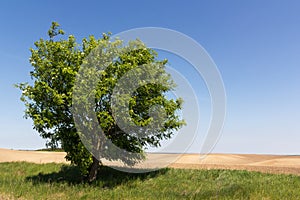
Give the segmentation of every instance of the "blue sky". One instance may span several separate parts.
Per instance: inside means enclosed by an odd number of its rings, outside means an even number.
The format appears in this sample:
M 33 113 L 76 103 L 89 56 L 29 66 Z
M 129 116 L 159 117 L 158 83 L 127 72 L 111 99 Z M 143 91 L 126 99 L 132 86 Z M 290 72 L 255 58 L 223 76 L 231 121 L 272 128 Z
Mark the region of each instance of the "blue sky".
M 294 1 L 195 1 L 128 1 L 53 1 L 1 1 L 0 8 L 1 35 L 0 40 L 0 89 L 1 93 L 0 106 L 0 148 L 27 149 L 43 148 L 44 141 L 32 130 L 31 121 L 23 119 L 24 105 L 19 101 L 20 91 L 12 87 L 14 83 L 29 81 L 30 66 L 28 59 L 30 55 L 29 48 L 33 47 L 33 43 L 40 38 L 46 38 L 47 31 L 52 21 L 58 21 L 67 34 L 74 34 L 78 39 L 92 34 L 100 37 L 102 32 L 118 33 L 129 29 L 141 27 L 162 27 L 179 31 L 193 38 L 204 47 L 216 63 L 223 78 L 227 96 L 227 115 L 222 135 L 214 151 L 222 153 L 257 153 L 280 154 L 299 154 L 300 130 L 300 34 L 300 1 Z M 200 141 L 196 141 L 193 148 L 197 149 Z

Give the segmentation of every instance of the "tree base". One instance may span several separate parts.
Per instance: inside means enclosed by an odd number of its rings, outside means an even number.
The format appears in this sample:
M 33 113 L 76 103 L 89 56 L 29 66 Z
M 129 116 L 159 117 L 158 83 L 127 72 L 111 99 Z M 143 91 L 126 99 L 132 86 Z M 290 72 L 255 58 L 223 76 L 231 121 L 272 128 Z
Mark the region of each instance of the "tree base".
M 89 172 L 89 174 L 87 178 L 90 183 L 94 181 L 95 180 L 96 180 L 98 172 L 101 162 L 98 160 L 93 156 L 93 162 Z

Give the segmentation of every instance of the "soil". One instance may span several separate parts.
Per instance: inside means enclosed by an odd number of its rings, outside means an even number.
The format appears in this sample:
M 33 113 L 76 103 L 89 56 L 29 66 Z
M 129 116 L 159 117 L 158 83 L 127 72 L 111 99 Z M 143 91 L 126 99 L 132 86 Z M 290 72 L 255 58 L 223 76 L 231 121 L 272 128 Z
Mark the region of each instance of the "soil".
M 151 163 L 159 162 L 168 160 L 167 166 L 173 168 L 203 169 L 219 169 L 242 170 L 256 171 L 268 173 L 279 173 L 300 175 L 300 156 L 282 155 L 268 155 L 246 154 L 211 154 L 204 156 L 197 154 L 185 154 L 181 155 L 171 154 L 151 154 L 147 155 L 151 158 Z M 24 151 L 4 149 L 0 149 L 0 162 L 10 162 L 23 161 L 35 163 L 69 163 L 64 158 L 66 154 L 63 152 L 54 152 L 32 151 Z

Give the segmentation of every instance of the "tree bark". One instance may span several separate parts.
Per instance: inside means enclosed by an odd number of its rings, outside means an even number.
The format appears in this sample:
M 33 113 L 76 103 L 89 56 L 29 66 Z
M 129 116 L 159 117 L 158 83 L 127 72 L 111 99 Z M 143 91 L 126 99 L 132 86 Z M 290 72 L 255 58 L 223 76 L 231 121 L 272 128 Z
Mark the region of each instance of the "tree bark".
M 98 160 L 93 156 L 93 162 L 89 172 L 88 180 L 89 182 L 93 182 L 97 177 L 98 170 L 101 162 Z

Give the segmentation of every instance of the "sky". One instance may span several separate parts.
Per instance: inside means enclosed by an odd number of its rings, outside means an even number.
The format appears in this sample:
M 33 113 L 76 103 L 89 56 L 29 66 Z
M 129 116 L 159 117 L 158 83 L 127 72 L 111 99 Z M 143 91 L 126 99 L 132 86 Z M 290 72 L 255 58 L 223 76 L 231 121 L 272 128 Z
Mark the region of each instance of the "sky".
M 300 130 L 300 30 L 300 1 L 257 0 L 245 1 L 196 1 L 157 0 L 147 1 L 60 1 L 56 0 L 48 1 L 0 1 L 0 20 L 1 24 L 0 51 L 0 90 L 1 94 L 0 103 L 0 148 L 19 149 L 35 149 L 44 147 L 45 142 L 32 128 L 32 121 L 23 117 L 25 107 L 19 99 L 21 92 L 12 85 L 16 83 L 30 81 L 29 73 L 31 68 L 28 60 L 30 56 L 29 48 L 40 38 L 47 38 L 47 32 L 52 21 L 57 21 L 65 31 L 67 35 L 71 34 L 80 39 L 92 35 L 100 37 L 103 32 L 110 32 L 114 34 L 134 28 L 151 27 L 161 27 L 178 31 L 192 38 L 197 42 L 202 45 L 214 61 L 222 77 L 226 91 L 226 117 L 221 137 L 212 152 L 219 153 L 293 154 L 299 154 Z M 203 90 L 203 94 L 197 94 L 203 109 L 204 119 L 209 119 L 208 104 L 204 104 L 208 93 Z M 170 64 L 184 71 L 183 67 L 189 65 L 171 55 Z M 191 151 L 198 152 L 203 137 L 198 137 L 192 145 Z M 197 81 L 191 83 L 198 85 Z

